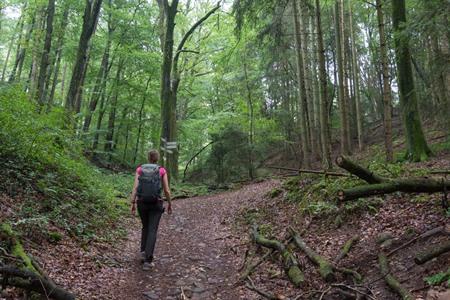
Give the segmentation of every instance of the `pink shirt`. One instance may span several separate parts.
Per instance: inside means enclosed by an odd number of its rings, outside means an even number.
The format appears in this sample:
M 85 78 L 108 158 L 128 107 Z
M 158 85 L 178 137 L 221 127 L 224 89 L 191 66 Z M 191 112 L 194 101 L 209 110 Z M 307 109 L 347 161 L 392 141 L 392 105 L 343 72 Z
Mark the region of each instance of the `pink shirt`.
M 167 173 L 166 169 L 162 167 L 160 167 L 160 170 L 159 168 L 161 178 Z M 136 172 L 138 176 L 142 175 L 142 169 L 140 165 L 136 170 Z

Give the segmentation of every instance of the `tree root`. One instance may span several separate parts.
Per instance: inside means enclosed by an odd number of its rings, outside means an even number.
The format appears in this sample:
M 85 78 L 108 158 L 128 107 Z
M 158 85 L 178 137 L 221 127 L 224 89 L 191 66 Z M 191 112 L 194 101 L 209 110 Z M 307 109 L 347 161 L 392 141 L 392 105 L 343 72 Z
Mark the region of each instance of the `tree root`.
M 423 233 L 419 235 L 405 243 L 399 246 L 393 250 L 389 252 L 386 256 L 388 257 L 392 255 L 398 251 L 406 247 L 411 244 L 420 239 L 424 239 L 438 233 L 444 232 L 445 229 L 444 226 L 441 226 L 434 228 Z
M 249 290 L 253 291 L 267 299 L 274 300 L 283 300 L 287 299 L 285 297 L 269 293 L 260 289 L 256 287 L 250 277 L 247 277 L 248 281 L 249 281 L 246 285 L 246 286 Z
M 10 266 L 0 267 L 0 274 L 2 274 L 4 284 L 21 288 L 30 291 L 36 292 L 46 296 L 46 297 L 50 299 L 61 300 L 75 300 L 75 296 L 69 292 L 63 289 L 58 287 L 52 282 L 45 279 L 33 272 L 26 270 L 20 270 L 14 267 Z
M 336 264 L 342 259 L 346 256 L 347 256 L 353 245 L 359 240 L 359 236 L 357 235 L 355 235 L 345 242 L 340 252 L 334 261 Z
M 430 260 L 447 252 L 450 252 L 450 240 L 449 240 L 437 246 L 434 246 L 428 249 L 421 253 L 417 254 L 414 260 L 416 264 L 423 264 Z
M 319 273 L 323 279 L 328 282 L 333 281 L 336 279 L 334 271 L 347 275 L 352 275 L 357 282 L 362 281 L 362 276 L 357 272 L 353 270 L 346 268 L 342 268 L 338 267 L 332 263 L 322 256 L 318 254 L 306 244 L 297 232 L 293 228 L 289 228 L 290 233 L 296 246 L 301 249 L 312 262 L 319 267 Z
M 401 299 L 406 300 L 413 300 L 413 298 L 409 291 L 404 288 L 400 283 L 394 276 L 390 274 L 387 258 L 384 253 L 380 253 L 378 257 L 379 264 L 381 272 L 384 276 L 385 281 L 391 289 L 399 295 L 401 296 Z
M 290 228 L 289 230 L 295 244 L 299 248 L 304 252 L 311 261 L 319 267 L 319 272 L 322 277 L 328 282 L 335 280 L 334 268 L 332 264 L 326 259 L 318 254 L 308 246 L 294 229 Z
M 266 238 L 259 233 L 256 225 L 254 225 L 252 229 L 251 234 L 253 241 L 257 244 L 277 251 L 281 254 L 282 260 L 284 267 L 286 273 L 291 282 L 297 287 L 301 285 L 304 281 L 304 276 L 302 272 L 294 255 L 288 250 L 284 244 L 277 240 L 271 240 Z
M 14 262 L 18 266 L 8 266 L 2 265 L 0 268 L 0 272 L 3 286 L 7 285 L 21 288 L 29 292 L 35 292 L 46 296 L 47 299 L 66 300 L 70 300 L 75 299 L 75 296 L 69 292 L 59 287 L 49 278 L 45 272 L 33 258 L 26 253 L 16 234 L 7 223 L 0 224 L 0 237 L 8 242 L 11 252 L 11 256 L 14 257 Z

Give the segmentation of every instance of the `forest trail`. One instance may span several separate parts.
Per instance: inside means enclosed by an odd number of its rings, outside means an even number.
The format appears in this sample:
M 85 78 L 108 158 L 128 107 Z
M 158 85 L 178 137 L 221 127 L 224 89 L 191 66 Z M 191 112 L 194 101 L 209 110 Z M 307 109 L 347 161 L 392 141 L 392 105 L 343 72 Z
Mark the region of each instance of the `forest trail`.
M 128 267 L 125 276 L 126 280 L 119 285 L 114 293 L 118 299 L 180 299 L 182 292 L 192 299 L 240 299 L 240 288 L 234 285 L 238 277 L 240 264 L 244 253 L 233 253 L 241 241 L 232 231 L 233 221 L 240 209 L 248 200 L 263 196 L 274 187 L 276 181 L 267 181 L 259 183 L 251 184 L 238 190 L 214 195 L 179 200 L 173 201 L 173 215 L 164 214 L 160 224 L 155 256 L 155 266 L 153 270 L 145 272 L 141 270 L 139 259 L 140 226 L 138 218 L 132 223 L 124 252 L 124 265 Z

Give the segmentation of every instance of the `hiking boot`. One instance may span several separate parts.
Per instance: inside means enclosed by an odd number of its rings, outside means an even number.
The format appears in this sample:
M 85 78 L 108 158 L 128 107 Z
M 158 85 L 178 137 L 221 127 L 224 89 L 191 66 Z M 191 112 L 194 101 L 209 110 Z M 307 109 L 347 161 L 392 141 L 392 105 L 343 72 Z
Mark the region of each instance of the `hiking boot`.
M 152 269 L 155 266 L 153 262 L 151 262 L 145 261 L 143 264 L 142 270 L 144 271 L 148 271 Z

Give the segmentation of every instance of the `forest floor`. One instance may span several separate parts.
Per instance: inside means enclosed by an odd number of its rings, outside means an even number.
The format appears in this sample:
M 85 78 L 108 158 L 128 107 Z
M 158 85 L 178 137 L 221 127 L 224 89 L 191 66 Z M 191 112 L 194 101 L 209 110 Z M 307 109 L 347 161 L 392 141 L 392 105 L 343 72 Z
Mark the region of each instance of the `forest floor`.
M 172 215 L 164 214 L 160 226 L 155 256 L 155 267 L 150 271 L 142 272 L 139 253 L 140 233 L 139 218 L 125 215 L 119 225 L 127 232 L 126 238 L 111 242 L 95 241 L 80 245 L 80 241 L 67 237 L 56 243 L 44 242 L 40 244 L 26 239 L 23 242 L 26 249 L 56 283 L 71 291 L 83 300 L 99 299 L 132 300 L 165 299 L 169 300 L 182 299 L 265 299 L 246 288 L 245 282 L 238 280 L 246 263 L 257 262 L 267 250 L 254 245 L 249 235 L 249 225 L 256 222 L 265 236 L 277 239 L 287 244 L 288 236 L 287 229 L 291 226 L 297 230 L 308 245 L 321 255 L 332 261 L 349 238 L 358 234 L 359 240 L 346 258 L 342 259 L 338 266 L 357 270 L 365 279 L 358 285 L 348 278 L 338 274 L 335 282 L 351 287 L 365 287 L 373 300 L 399 299 L 387 286 L 379 269 L 377 258 L 379 251 L 389 252 L 423 233 L 442 225 L 446 230 L 429 238 L 416 240 L 389 257 L 391 271 L 407 289 L 413 292 L 414 299 L 439 300 L 450 300 L 450 294 L 444 283 L 432 288 L 423 279 L 450 270 L 450 252 L 422 265 L 416 265 L 413 260 L 416 254 L 448 240 L 450 235 L 450 217 L 441 207 L 442 194 L 420 195 L 395 193 L 352 211 L 339 215 L 339 222 L 336 214 L 314 214 L 301 212 L 299 203 L 289 202 L 283 179 L 269 179 L 265 181 L 244 185 L 240 189 L 213 195 L 174 200 Z M 322 280 L 317 269 L 300 250 L 291 248 L 305 276 L 305 283 L 299 288 L 295 288 L 287 279 L 277 253 L 268 256 L 252 274 L 251 279 L 258 289 L 271 293 L 275 299 L 311 299 L 332 300 L 344 298 L 333 293 L 334 289 L 329 282 Z M 444 150 L 426 162 L 407 165 L 412 169 L 450 169 L 450 150 Z M 0 300 L 18 299 L 19 292 L 5 289 L 0 296 Z M 311 184 L 310 177 L 296 177 L 293 182 L 301 189 Z M 391 242 L 380 246 L 377 241 L 381 235 L 391 236 Z M 14 204 L 14 199 L 2 195 L 1 202 Z
M 242 285 L 236 284 L 245 251 L 248 245 L 248 233 L 240 232 L 244 235 L 239 237 L 239 232 L 235 227 L 236 216 L 243 207 L 253 199 L 262 197 L 280 183 L 276 179 L 247 185 L 238 190 L 214 195 L 182 199 L 173 202 L 173 215 L 164 214 L 160 224 L 155 255 L 155 267 L 150 271 L 143 272 L 139 254 L 140 232 L 140 222 L 138 217 L 126 219 L 124 223 L 129 234 L 125 240 L 118 240 L 116 244 L 104 243 L 92 244 L 81 249 L 69 239 L 65 239 L 56 245 L 35 245 L 25 242 L 27 248 L 56 282 L 76 294 L 81 299 L 114 299 L 119 300 L 160 299 L 255 299 L 255 295 Z
M 254 246 L 249 237 L 248 227 L 243 220 L 248 212 L 264 213 L 263 225 L 270 226 L 271 237 L 286 240 L 286 228 L 290 225 L 296 228 L 310 246 L 322 255 L 331 260 L 335 257 L 343 243 L 350 237 L 356 234 L 361 238 L 347 258 L 343 259 L 340 265 L 357 270 L 365 277 L 362 285 L 367 286 L 374 300 L 399 299 L 388 289 L 378 268 L 377 257 L 380 247 L 376 242 L 378 235 L 388 233 L 395 238 L 385 251 L 391 250 L 419 234 L 437 226 L 449 226 L 449 220 L 440 207 L 440 194 L 412 202 L 409 195 L 388 196 L 383 204 L 374 211 L 360 211 L 347 217 L 343 226 L 335 227 L 333 216 L 317 218 L 299 215 L 293 205 L 282 200 L 282 195 L 275 199 L 269 196 L 270 192 L 282 185 L 281 180 L 270 180 L 246 185 L 239 190 L 212 195 L 178 200 L 174 201 L 172 215 L 164 214 L 161 222 L 155 256 L 155 267 L 150 271 L 142 272 L 139 257 L 140 224 L 137 217 L 125 221 L 128 232 L 127 238 L 114 245 L 92 245 L 85 250 L 63 243 L 32 253 L 42 261 L 48 262 L 44 266 L 58 283 L 73 291 L 82 299 L 174 299 L 265 299 L 247 289 L 244 283 L 239 281 L 239 276 L 246 260 L 257 260 L 266 250 Z M 306 279 L 306 284 L 297 290 L 287 280 L 276 254 L 268 258 L 251 276 L 257 287 L 274 295 L 280 299 L 343 299 L 325 293 L 330 285 L 321 279 L 316 269 L 301 252 L 295 251 Z M 447 300 L 449 295 L 440 297 L 443 287 L 432 289 L 424 283 L 423 278 L 440 271 L 445 272 L 450 266 L 450 257 L 449 253 L 422 266 L 415 265 L 412 259 L 416 253 L 448 239 L 448 233 L 410 244 L 390 257 L 392 271 L 408 289 L 414 291 L 415 299 Z M 426 162 L 430 168 L 448 164 L 448 155 L 445 160 Z M 348 278 L 339 277 L 337 282 L 350 285 Z

